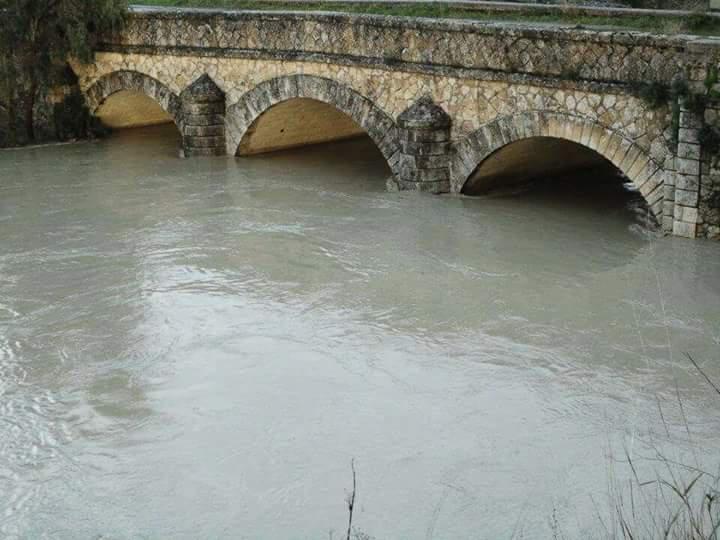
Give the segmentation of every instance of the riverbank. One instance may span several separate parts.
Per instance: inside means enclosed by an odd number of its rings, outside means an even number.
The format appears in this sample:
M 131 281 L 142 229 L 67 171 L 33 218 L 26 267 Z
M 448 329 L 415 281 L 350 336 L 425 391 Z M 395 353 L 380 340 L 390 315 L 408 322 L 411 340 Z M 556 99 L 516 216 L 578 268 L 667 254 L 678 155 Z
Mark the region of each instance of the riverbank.
M 139 0 L 134 3 L 135 7 L 154 6 L 192 8 L 215 8 L 233 10 L 255 10 L 272 11 L 281 10 L 322 11 L 431 18 L 465 19 L 492 22 L 510 22 L 569 26 L 602 29 L 623 29 L 662 34 L 676 34 L 689 33 L 699 35 L 720 36 L 720 15 L 707 11 L 663 10 L 529 4 L 505 2 L 427 2 L 411 0 L 374 1 L 360 0 L 307 1 L 301 0 Z
M 21 145 L 4 147 L 0 147 L 0 151 L 10 151 L 29 150 L 40 149 L 50 147 L 74 145 L 82 143 L 87 143 L 99 140 L 94 137 L 87 137 L 85 138 L 77 138 L 65 141 L 54 141 L 43 143 Z

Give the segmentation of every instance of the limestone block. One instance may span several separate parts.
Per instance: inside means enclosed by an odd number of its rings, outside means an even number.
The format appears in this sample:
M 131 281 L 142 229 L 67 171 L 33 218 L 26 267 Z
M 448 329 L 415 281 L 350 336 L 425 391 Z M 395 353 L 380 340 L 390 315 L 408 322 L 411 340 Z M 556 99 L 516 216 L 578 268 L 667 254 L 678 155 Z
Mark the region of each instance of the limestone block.
M 698 160 L 686 159 L 676 159 L 676 168 L 678 174 L 699 176 L 700 172 L 700 163 Z
M 680 128 L 691 129 L 698 129 L 702 128 L 703 122 L 703 117 L 693 111 L 681 110 L 679 120 L 679 124 Z
M 692 175 L 676 174 L 676 187 L 683 190 L 690 191 L 697 191 L 699 188 L 699 179 L 697 175 Z
M 676 188 L 675 193 L 675 198 L 676 204 L 692 207 L 697 207 L 698 201 L 698 191 L 689 191 L 682 189 Z
M 678 131 L 678 141 L 681 142 L 695 144 L 699 144 L 699 130 L 692 128 L 693 129 L 685 128 L 681 127 Z
M 698 223 L 698 209 L 696 208 L 683 206 L 679 204 L 676 204 L 674 210 L 674 216 L 675 220 L 683 221 L 689 223 Z
M 682 159 L 700 160 L 701 153 L 699 144 L 695 144 L 683 142 L 679 142 L 677 152 L 677 156 Z
M 672 232 L 675 236 L 679 236 L 689 238 L 695 238 L 696 234 L 697 225 L 694 223 L 689 223 L 678 221 L 673 222 L 673 228 Z

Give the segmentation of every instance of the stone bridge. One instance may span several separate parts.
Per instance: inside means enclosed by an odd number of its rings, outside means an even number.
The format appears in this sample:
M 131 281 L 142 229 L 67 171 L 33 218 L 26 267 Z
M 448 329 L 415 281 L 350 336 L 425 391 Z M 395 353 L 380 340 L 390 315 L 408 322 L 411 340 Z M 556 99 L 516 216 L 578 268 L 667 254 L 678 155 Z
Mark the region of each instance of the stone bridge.
M 649 209 L 666 232 L 688 237 L 720 235 L 720 173 L 715 148 L 706 144 L 706 125 L 718 124 L 720 104 L 705 98 L 702 109 L 685 99 L 659 106 L 642 98 L 642 85 L 682 80 L 702 92 L 704 82 L 720 62 L 720 41 L 686 36 L 665 37 L 646 34 L 457 21 L 324 13 L 173 10 L 136 8 L 123 32 L 102 40 L 93 64 L 75 66 L 89 108 L 111 126 L 141 125 L 172 120 L 181 132 L 185 156 L 244 155 L 368 134 L 383 154 L 393 176 L 388 184 L 399 189 L 475 194 L 502 184 L 525 181 L 544 174 L 559 174 L 590 165 L 603 165 L 622 173 L 644 197 Z

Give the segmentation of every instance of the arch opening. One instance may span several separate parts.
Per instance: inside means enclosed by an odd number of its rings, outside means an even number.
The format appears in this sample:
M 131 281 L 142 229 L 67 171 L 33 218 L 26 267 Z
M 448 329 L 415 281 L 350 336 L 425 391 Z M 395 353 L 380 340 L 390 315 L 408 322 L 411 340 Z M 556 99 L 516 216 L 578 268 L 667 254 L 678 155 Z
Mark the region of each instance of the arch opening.
M 109 96 L 100 104 L 95 113 L 104 125 L 112 129 L 123 129 L 145 127 L 164 124 L 170 124 L 174 122 L 174 118 L 162 108 L 160 104 L 152 98 L 143 93 L 133 90 L 121 90 Z
M 270 107 L 256 118 L 244 134 L 237 149 L 236 155 L 241 156 L 260 154 L 357 138 L 369 138 L 367 132 L 350 117 L 333 106 L 311 98 L 298 97 L 283 101 Z
M 496 150 L 481 161 L 462 186 L 462 193 L 468 195 L 480 195 L 500 190 L 511 189 L 537 181 L 559 178 L 567 179 L 572 177 L 577 178 L 590 176 L 596 181 L 605 181 L 609 183 L 624 183 L 628 181 L 617 167 L 599 153 L 581 144 L 567 140 L 553 137 L 529 137 L 512 142 Z
M 180 98 L 165 85 L 152 77 L 140 72 L 131 70 L 120 70 L 105 74 L 96 80 L 86 91 L 86 100 L 91 113 L 99 117 L 106 126 L 113 129 L 121 129 L 173 123 L 179 136 L 182 133 L 183 127 Z
M 672 201 L 665 201 L 665 168 L 645 148 L 619 130 L 613 130 L 591 119 L 567 114 L 531 111 L 499 118 L 481 127 L 456 144 L 451 170 L 454 191 L 471 195 L 481 194 L 496 186 L 513 186 L 517 188 L 517 184 L 534 184 L 533 179 L 571 175 L 576 172 L 605 170 L 606 175 L 593 175 L 593 181 L 570 182 L 575 187 L 589 188 L 598 185 L 598 178 L 618 182 L 625 181 L 627 186 L 640 194 L 655 220 L 667 231 L 672 225 Z
M 528 204 L 563 219 L 597 219 L 601 216 L 620 217 L 618 224 L 624 223 L 639 227 L 643 231 L 656 230 L 661 221 L 658 210 L 653 208 L 647 198 L 618 166 L 598 152 L 580 143 L 556 137 L 536 136 L 516 140 L 501 147 L 492 152 L 480 162 L 462 186 L 461 193 L 471 196 L 493 195 L 517 197 L 524 204 Z
M 383 157 L 386 166 L 390 168 L 393 175 L 397 175 L 400 162 L 400 147 L 394 120 L 372 101 L 346 85 L 327 78 L 303 74 L 292 74 L 265 80 L 246 93 L 226 111 L 227 150 L 230 155 L 250 155 L 264 152 L 337 141 L 367 135 Z

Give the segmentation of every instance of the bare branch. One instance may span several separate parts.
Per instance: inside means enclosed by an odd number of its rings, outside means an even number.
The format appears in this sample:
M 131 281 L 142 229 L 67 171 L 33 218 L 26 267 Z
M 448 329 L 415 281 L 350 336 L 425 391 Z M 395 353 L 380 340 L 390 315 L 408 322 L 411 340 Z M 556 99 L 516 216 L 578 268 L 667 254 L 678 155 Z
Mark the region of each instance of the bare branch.
M 703 377 L 714 390 L 720 395 L 720 389 L 709 377 L 698 364 L 689 353 L 685 353 L 687 357 L 696 369 Z

